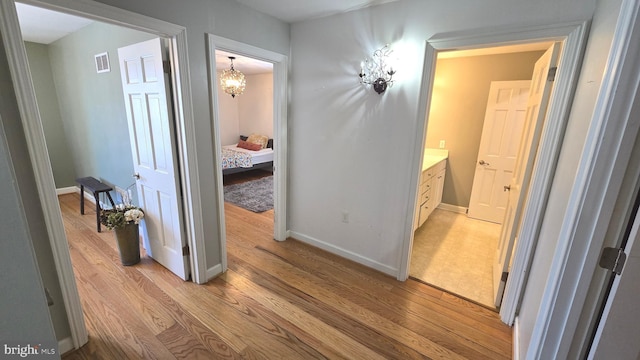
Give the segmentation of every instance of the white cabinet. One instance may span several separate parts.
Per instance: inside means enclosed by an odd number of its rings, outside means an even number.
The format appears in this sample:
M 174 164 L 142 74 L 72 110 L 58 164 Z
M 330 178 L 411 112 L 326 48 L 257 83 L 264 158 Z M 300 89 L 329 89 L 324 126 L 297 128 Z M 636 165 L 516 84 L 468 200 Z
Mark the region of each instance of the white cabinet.
M 416 210 L 416 215 L 414 221 L 414 230 L 423 225 L 429 216 L 437 206 L 441 203 L 446 169 L 446 159 L 438 162 L 424 170 L 421 175 L 418 193 L 418 206 Z

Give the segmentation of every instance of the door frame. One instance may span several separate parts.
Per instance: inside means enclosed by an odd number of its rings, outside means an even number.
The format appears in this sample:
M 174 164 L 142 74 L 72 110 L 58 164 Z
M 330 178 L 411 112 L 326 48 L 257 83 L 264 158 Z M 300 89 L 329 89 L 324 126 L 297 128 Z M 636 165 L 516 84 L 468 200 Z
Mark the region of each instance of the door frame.
M 187 51 L 186 28 L 160 20 L 89 0 L 58 0 L 54 3 L 41 0 L 20 0 L 20 2 L 56 11 L 68 13 L 99 21 L 144 31 L 165 38 L 169 38 L 171 43 L 170 60 L 173 68 L 172 79 L 178 146 L 178 156 L 180 165 L 181 185 L 184 193 L 183 206 L 187 242 L 191 248 L 191 273 L 195 283 L 206 283 L 206 271 L 200 187 L 198 182 L 192 101 Z M 49 238 L 71 332 L 72 348 L 78 348 L 89 341 L 72 265 L 54 181 L 30 72 L 14 1 L 0 1 L 0 29 L 3 41 L 7 49 L 7 55 L 20 112 L 25 135 Z
M 284 241 L 289 235 L 286 228 L 287 180 L 287 81 L 288 57 L 284 55 L 236 41 L 211 34 L 207 34 L 207 48 L 209 80 L 209 87 L 211 98 L 211 108 L 214 142 L 214 150 L 216 164 L 215 175 L 217 186 L 216 191 L 218 202 L 219 237 L 221 241 L 221 258 L 222 272 L 227 270 L 226 232 L 224 202 L 223 180 L 222 169 L 220 165 L 222 161 L 220 136 L 217 71 L 215 56 L 215 50 L 221 50 L 268 62 L 273 64 L 273 114 L 274 160 L 274 239 L 278 241 Z
M 620 9 L 613 38 L 596 103 L 560 232 L 557 246 L 535 325 L 531 336 L 527 358 L 561 358 L 576 357 L 588 347 L 590 326 L 598 315 L 598 300 L 604 292 L 604 269 L 598 269 L 598 259 L 603 246 L 616 246 L 615 242 L 624 231 L 630 201 L 628 194 L 636 184 L 640 165 L 632 159 L 635 144 L 640 134 L 640 124 L 637 117 L 640 100 L 640 74 L 637 70 L 640 62 L 640 0 L 623 0 Z
M 515 250 L 512 271 L 507 283 L 500 313 L 502 321 L 510 325 L 513 324 L 523 293 L 548 198 L 567 121 L 578 77 L 589 26 L 587 21 L 547 25 L 546 26 L 494 28 L 437 34 L 426 41 L 423 77 L 421 84 L 416 136 L 412 160 L 412 170 L 407 205 L 407 218 L 405 226 L 405 234 L 397 279 L 403 281 L 408 278 L 411 251 L 413 243 L 412 221 L 414 217 L 415 206 L 428 118 L 427 114 L 430 107 L 437 54 L 440 51 L 469 49 L 495 46 L 521 44 L 536 42 L 559 41 L 563 43 L 561 62 L 549 103 L 546 124 L 542 134 L 532 175 L 529 191 L 540 195 L 530 198 L 524 206 L 518 246 Z

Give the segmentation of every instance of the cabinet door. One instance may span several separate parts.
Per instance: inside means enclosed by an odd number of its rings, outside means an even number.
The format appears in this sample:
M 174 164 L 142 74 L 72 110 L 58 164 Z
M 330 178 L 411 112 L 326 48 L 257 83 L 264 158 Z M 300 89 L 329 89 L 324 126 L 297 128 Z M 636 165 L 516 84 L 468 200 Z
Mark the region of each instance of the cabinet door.
M 445 178 L 446 168 L 442 168 L 437 174 L 434 178 L 433 184 L 434 200 L 434 209 L 438 207 L 441 203 L 442 202 L 443 190 Z

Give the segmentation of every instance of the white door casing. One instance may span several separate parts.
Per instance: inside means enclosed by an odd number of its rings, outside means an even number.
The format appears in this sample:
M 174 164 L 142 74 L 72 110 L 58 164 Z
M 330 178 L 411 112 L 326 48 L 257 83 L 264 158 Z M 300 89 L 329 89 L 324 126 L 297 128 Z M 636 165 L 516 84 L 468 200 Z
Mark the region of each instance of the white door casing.
M 118 49 L 125 105 L 127 114 L 134 167 L 139 202 L 145 213 L 145 223 L 148 238 L 144 239 L 148 255 L 184 280 L 188 278 L 189 260 L 183 253 L 185 238 L 182 229 L 182 215 L 179 197 L 179 178 L 177 171 L 174 130 L 167 100 L 168 94 L 165 84 L 161 39 L 157 38 Z
M 509 183 L 503 185 L 509 187 L 509 195 L 498 247 L 496 251 L 495 260 L 493 266 L 493 285 L 495 304 L 498 308 L 501 304 L 510 265 L 511 256 L 517 241 L 516 235 L 519 229 L 522 212 L 527 195 L 537 149 L 546 115 L 547 106 L 551 93 L 553 79 L 549 78 L 550 69 L 556 66 L 559 60 L 560 44 L 555 42 L 541 57 L 535 64 L 527 106 L 524 126 L 512 179 Z
M 477 219 L 501 224 L 504 218 L 508 195 L 503 186 L 511 181 L 518 153 L 519 145 L 525 120 L 529 90 L 531 81 L 527 80 L 520 81 L 497 81 L 491 82 L 485 115 L 469 207 L 467 216 Z

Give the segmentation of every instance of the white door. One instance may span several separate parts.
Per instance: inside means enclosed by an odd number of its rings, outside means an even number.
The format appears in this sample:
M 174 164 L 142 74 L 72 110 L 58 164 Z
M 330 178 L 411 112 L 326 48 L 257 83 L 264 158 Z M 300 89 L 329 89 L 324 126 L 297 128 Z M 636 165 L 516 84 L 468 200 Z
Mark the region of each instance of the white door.
M 507 203 L 508 195 L 503 189 L 505 184 L 509 183 L 512 178 L 524 124 L 531 80 L 522 81 L 497 81 L 491 82 L 481 139 L 468 212 L 468 216 L 476 219 L 498 223 L 503 221 Z
M 637 298 L 640 293 L 640 243 L 638 239 L 640 235 L 640 217 L 637 213 L 625 249 L 627 259 L 620 275 L 615 278 L 607 299 L 605 305 L 601 320 L 598 325 L 588 359 L 640 359 L 640 319 L 640 309 Z
M 550 69 L 557 66 L 560 49 L 560 43 L 554 43 L 535 64 L 528 100 L 524 126 L 512 179 L 503 185 L 503 190 L 509 194 L 500 238 L 493 266 L 493 285 L 495 304 L 498 308 L 501 303 L 508 274 L 512 252 L 517 240 L 516 236 L 520 225 L 521 213 L 527 193 L 541 132 L 546 114 L 546 110 L 552 87 L 553 79 L 549 77 Z
M 185 242 L 181 224 L 182 214 L 178 197 L 179 189 L 175 152 L 175 136 L 167 101 L 168 95 L 165 84 L 165 75 L 163 69 L 162 44 L 160 38 L 151 40 L 118 49 L 118 52 L 129 130 L 139 202 L 145 213 L 145 222 L 147 233 L 146 244 L 148 255 L 186 281 L 188 274 L 188 258 L 182 253 Z

